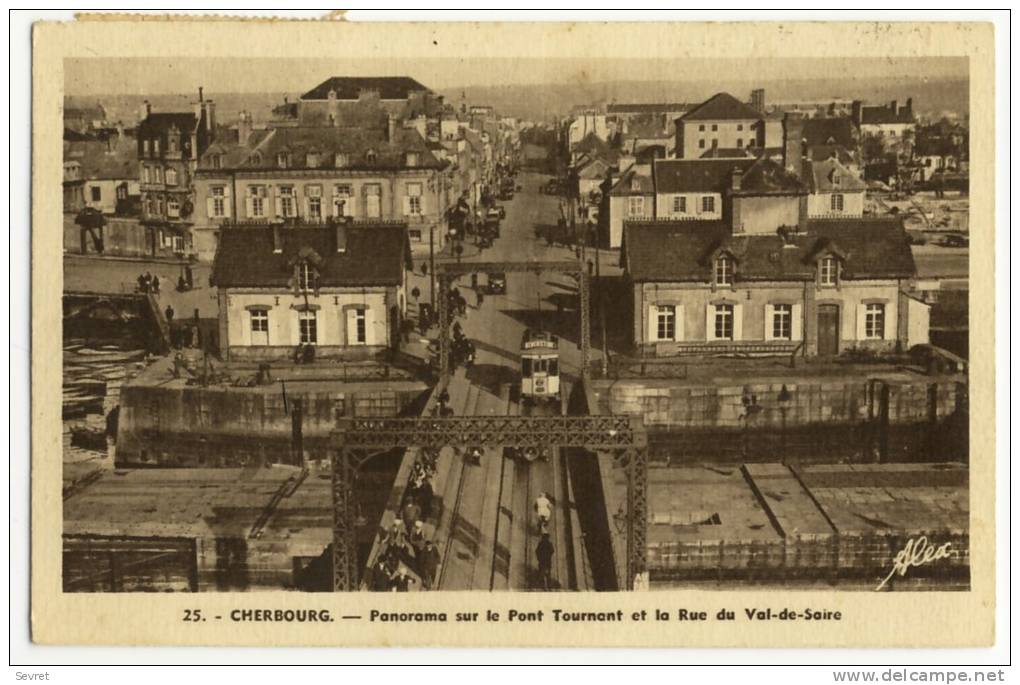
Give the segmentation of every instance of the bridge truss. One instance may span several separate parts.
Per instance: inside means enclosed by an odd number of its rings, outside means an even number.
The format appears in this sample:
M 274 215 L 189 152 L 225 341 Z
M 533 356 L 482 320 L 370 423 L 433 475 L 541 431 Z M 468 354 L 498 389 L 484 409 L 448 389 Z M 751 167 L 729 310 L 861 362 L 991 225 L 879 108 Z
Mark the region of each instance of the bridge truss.
M 333 573 L 335 591 L 354 591 L 359 583 L 356 538 L 356 514 L 353 488 L 358 470 L 374 456 L 394 448 L 419 447 L 437 449 L 444 447 L 499 446 L 520 448 L 550 446 L 581 448 L 595 452 L 608 451 L 613 453 L 616 463 L 627 470 L 627 520 L 626 587 L 632 590 L 635 577 L 644 573 L 646 565 L 647 491 L 647 437 L 641 418 L 634 416 L 564 416 L 542 417 L 503 416 L 478 416 L 473 417 L 419 418 L 344 418 L 331 438 L 332 486 L 334 513 Z

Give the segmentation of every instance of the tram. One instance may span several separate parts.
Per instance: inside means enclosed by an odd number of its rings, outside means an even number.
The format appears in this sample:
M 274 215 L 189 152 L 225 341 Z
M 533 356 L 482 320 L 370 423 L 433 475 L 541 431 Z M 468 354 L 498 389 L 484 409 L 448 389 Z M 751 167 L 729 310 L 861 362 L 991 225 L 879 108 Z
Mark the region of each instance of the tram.
M 559 344 L 558 337 L 549 333 L 527 329 L 524 334 L 521 346 L 521 397 L 523 401 L 560 400 L 559 356 Z

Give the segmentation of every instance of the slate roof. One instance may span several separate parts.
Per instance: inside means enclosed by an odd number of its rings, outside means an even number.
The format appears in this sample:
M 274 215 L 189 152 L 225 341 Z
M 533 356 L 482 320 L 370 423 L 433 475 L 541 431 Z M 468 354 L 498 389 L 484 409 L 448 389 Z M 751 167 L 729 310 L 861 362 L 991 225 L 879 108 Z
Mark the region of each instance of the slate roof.
M 381 99 L 388 100 L 406 100 L 411 92 L 420 91 L 429 91 L 429 89 L 413 78 L 405 76 L 395 76 L 393 77 L 331 77 L 301 96 L 301 100 L 326 100 L 331 89 L 336 91 L 338 100 L 357 100 L 361 91 L 366 90 L 377 90 Z
M 699 159 L 718 159 L 751 158 L 754 156 L 745 148 L 732 148 L 712 147 L 704 152 Z
M 914 156 L 951 156 L 957 154 L 957 150 L 951 139 L 947 138 L 922 138 L 916 141 L 914 148 Z
M 736 260 L 736 280 L 809 281 L 815 279 L 815 259 L 831 252 L 843 257 L 841 277 L 848 280 L 911 278 L 916 271 L 908 239 L 901 220 L 839 219 L 809 221 L 807 232 L 791 236 L 791 245 L 784 245 L 784 238 L 777 234 L 731 234 L 728 226 L 723 221 L 643 222 L 625 222 L 621 264 L 635 282 L 709 282 L 712 276 L 713 258 L 723 250 Z
M 836 159 L 829 158 L 818 161 L 802 160 L 802 177 L 806 183 L 810 192 L 862 192 L 866 190 L 866 184 Z M 838 184 L 834 182 L 838 174 Z
M 278 228 L 283 250 L 280 255 L 273 251 L 274 231 L 273 227 L 245 228 L 232 228 L 221 231 L 212 274 L 213 283 L 219 287 L 248 287 L 289 288 L 296 258 L 310 248 L 323 260 L 318 266 L 320 287 L 398 285 L 402 283 L 404 270 L 408 265 L 409 253 L 406 224 L 401 223 L 352 224 L 346 227 L 347 249 L 343 254 L 336 251 L 336 227 Z
M 842 165 L 856 164 L 857 161 L 853 154 L 842 145 L 813 145 L 808 148 L 808 158 L 813 161 L 823 161 L 832 158 L 836 158 Z
M 592 158 L 587 161 L 581 166 L 576 171 L 578 178 L 588 180 L 605 178 L 610 168 L 610 164 L 605 160 L 598 158 Z
M 635 195 L 646 196 L 653 195 L 655 191 L 654 184 L 650 175 L 639 172 L 633 165 L 626 170 L 612 187 L 610 191 L 610 195 L 615 196 L 630 196 Z
M 198 120 L 193 112 L 152 112 L 138 126 L 138 139 L 149 138 L 164 134 L 174 125 L 183 134 L 190 134 L 198 125 Z
M 735 167 L 745 171 L 754 163 L 755 159 L 716 159 L 702 160 L 678 159 L 656 160 L 653 167 L 656 190 L 659 193 L 721 193 L 729 184 L 730 174 Z
M 887 105 L 862 106 L 861 111 L 861 121 L 862 125 L 871 125 L 899 123 L 915 123 L 915 121 L 912 110 L 904 106 L 898 106 L 894 109 L 891 103 Z
M 853 123 L 849 117 L 821 117 L 804 119 L 802 136 L 807 146 L 820 145 L 841 145 L 847 148 L 854 147 Z
M 783 165 L 772 159 L 764 156 L 755 161 L 743 174 L 739 191 L 733 191 L 738 195 L 775 195 L 806 194 L 807 186 L 799 179 L 785 169 Z
M 682 121 L 733 120 L 762 120 L 762 114 L 745 103 L 725 92 L 716 94 L 681 117 Z
M 650 114 L 676 112 L 684 112 L 691 108 L 691 103 L 613 103 L 608 105 L 606 110 L 608 114 L 619 114 L 624 113 L 631 114 Z
M 418 153 L 418 168 L 442 168 L 444 163 L 435 156 L 419 133 L 415 129 L 397 128 L 393 142 L 388 140 L 386 131 L 374 129 L 329 127 L 281 127 L 270 131 L 254 132 L 245 145 L 232 146 L 214 143 L 203 155 L 200 166 L 203 170 L 212 168 L 211 155 L 224 154 L 220 168 L 278 169 L 278 153 L 290 154 L 287 170 L 308 168 L 308 153 L 318 153 L 320 162 L 313 168 L 334 169 L 336 153 L 347 154 L 347 165 L 343 168 L 359 170 L 389 170 L 406 168 L 406 153 Z M 257 151 L 258 157 L 252 158 Z
M 139 166 L 135 141 L 127 139 L 121 139 L 108 146 L 106 142 L 90 140 L 64 143 L 64 161 L 80 161 L 82 178 L 88 180 L 139 180 Z

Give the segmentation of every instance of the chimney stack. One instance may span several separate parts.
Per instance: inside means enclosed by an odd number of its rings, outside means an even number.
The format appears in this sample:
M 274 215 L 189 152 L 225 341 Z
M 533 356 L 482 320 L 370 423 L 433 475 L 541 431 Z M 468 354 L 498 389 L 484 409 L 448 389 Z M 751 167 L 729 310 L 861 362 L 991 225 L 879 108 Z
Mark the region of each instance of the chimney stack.
M 199 86 L 198 90 L 199 96 L 199 103 L 204 102 L 203 93 L 203 87 Z
M 731 190 L 736 191 L 741 190 L 743 170 L 739 167 L 735 166 L 731 173 Z
M 245 145 L 252 132 L 251 121 L 250 115 L 246 111 L 242 111 L 239 116 L 238 129 L 238 143 L 241 145 Z
M 783 165 L 787 171 L 799 179 L 802 173 L 803 141 L 803 132 L 804 120 L 802 114 L 790 112 L 785 115 L 783 120 L 784 132 Z
M 854 100 L 851 105 L 851 117 L 853 122 L 859 127 L 862 122 L 862 102 L 859 100 Z
M 898 111 L 897 104 L 898 106 L 897 100 L 893 99 L 890 103 L 890 108 L 894 116 L 895 115 L 899 112 Z
M 208 133 L 213 134 L 215 130 L 216 119 L 215 118 L 215 104 L 213 100 L 204 101 L 204 109 L 206 120 L 206 129 Z
M 347 252 L 348 232 L 348 224 L 346 218 L 341 218 L 341 220 L 336 223 L 334 228 L 335 232 L 335 249 L 338 254 L 343 254 Z
M 151 113 L 151 103 L 147 100 L 145 100 L 142 107 L 140 111 L 140 117 L 143 122 Z
M 273 250 L 274 254 L 282 254 L 283 250 L 281 230 L 280 226 L 278 224 L 274 224 L 272 228 L 273 240 Z
M 389 114 L 387 122 L 387 138 L 388 142 L 393 143 L 395 142 L 396 132 L 396 118 L 393 114 Z

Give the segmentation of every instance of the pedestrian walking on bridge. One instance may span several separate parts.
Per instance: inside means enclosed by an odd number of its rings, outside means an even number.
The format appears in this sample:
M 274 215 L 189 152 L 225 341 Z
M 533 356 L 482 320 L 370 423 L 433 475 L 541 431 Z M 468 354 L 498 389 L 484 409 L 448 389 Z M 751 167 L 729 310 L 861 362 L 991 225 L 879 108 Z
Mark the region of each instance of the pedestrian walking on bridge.
M 539 578 L 544 590 L 549 590 L 551 586 L 551 566 L 554 553 L 554 549 L 548 533 L 543 533 L 536 549 L 536 557 L 538 562 Z
M 538 520 L 539 530 L 544 534 L 548 527 L 552 513 L 552 503 L 545 492 L 540 492 L 535 501 L 534 506 Z
M 422 552 L 419 563 L 420 572 L 424 589 L 432 589 L 435 581 L 440 559 L 438 550 L 431 540 L 427 540 Z

